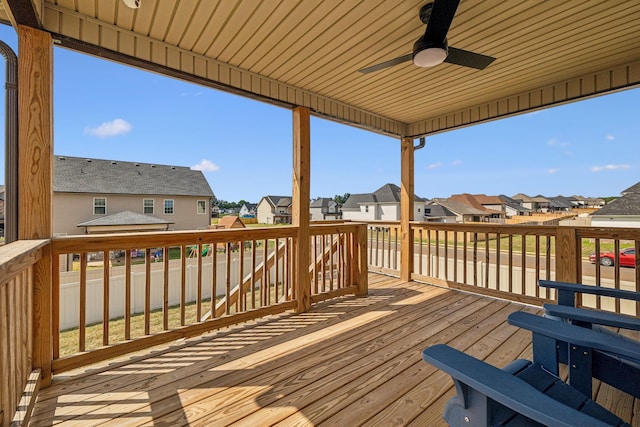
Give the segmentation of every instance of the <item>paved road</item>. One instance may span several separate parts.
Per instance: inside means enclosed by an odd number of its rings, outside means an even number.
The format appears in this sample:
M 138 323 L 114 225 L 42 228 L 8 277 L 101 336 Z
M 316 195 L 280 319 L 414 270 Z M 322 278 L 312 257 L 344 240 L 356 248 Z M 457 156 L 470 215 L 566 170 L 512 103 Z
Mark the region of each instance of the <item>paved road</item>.
M 620 267 L 620 281 L 626 281 L 635 282 L 635 269 L 627 267 Z M 582 274 L 586 277 L 596 277 L 596 272 L 595 265 L 586 260 L 582 261 Z M 601 278 L 613 280 L 615 276 L 615 267 L 609 267 L 601 266 L 600 270 Z M 513 253 L 513 267 L 522 267 L 522 257 L 520 253 Z M 534 255 L 526 255 L 525 260 L 527 268 L 534 268 L 536 260 Z M 502 251 L 500 258 L 500 264 L 504 266 L 508 265 L 509 261 L 508 253 Z M 477 261 L 483 262 L 487 259 L 484 250 L 479 248 L 477 254 Z M 496 263 L 496 256 L 495 252 L 490 251 L 489 256 L 489 263 Z M 473 260 L 473 251 L 467 248 L 467 260 Z M 540 257 L 540 269 L 546 268 L 546 259 Z M 555 263 L 554 256 L 552 256 L 550 266 L 551 271 L 555 271 Z M 427 253 L 427 246 L 423 245 L 422 253 L 425 257 Z M 458 259 L 462 260 L 462 249 L 458 248 Z M 431 256 L 435 255 L 435 245 L 431 245 Z M 453 256 L 453 249 L 451 246 L 448 251 L 449 258 Z M 439 252 L 440 256 L 444 256 L 444 248 L 442 245 Z M 415 254 L 419 253 L 420 245 L 415 245 Z

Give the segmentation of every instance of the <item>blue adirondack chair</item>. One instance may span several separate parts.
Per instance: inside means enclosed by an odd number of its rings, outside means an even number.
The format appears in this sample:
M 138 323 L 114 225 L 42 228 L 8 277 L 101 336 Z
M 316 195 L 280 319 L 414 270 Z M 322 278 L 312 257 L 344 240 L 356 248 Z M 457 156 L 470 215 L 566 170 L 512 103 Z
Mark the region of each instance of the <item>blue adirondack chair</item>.
M 446 403 L 443 419 L 452 427 L 518 426 L 556 426 L 560 427 L 587 426 L 597 427 L 606 426 L 630 426 L 619 418 L 548 371 L 541 364 L 520 359 L 513 362 L 502 370 L 443 344 L 439 344 L 423 350 L 423 359 L 451 376 L 458 394 Z
M 615 289 L 561 282 L 540 280 L 538 284 L 542 287 L 556 288 L 558 295 L 558 304 L 544 304 L 545 316 L 576 325 L 600 331 L 611 336 L 614 342 L 625 341 L 638 344 L 638 342 L 611 331 L 608 327 L 612 327 L 640 331 L 640 320 L 635 317 L 605 311 L 575 307 L 575 303 L 577 294 L 587 294 L 610 297 L 635 301 L 640 301 L 640 293 Z M 569 383 L 586 395 L 591 395 L 592 385 L 592 377 L 599 379 L 636 397 L 640 397 L 640 359 L 624 358 L 597 348 L 592 350 L 575 347 L 569 347 L 564 343 L 558 343 L 558 362 L 569 366 Z M 588 358 L 583 357 L 583 352 L 588 352 Z

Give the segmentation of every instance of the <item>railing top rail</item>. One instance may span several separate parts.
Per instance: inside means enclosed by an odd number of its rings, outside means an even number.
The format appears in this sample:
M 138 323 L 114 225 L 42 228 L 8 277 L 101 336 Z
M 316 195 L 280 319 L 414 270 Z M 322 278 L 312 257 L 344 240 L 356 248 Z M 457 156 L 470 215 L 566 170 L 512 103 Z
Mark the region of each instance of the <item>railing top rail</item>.
M 41 249 L 49 243 L 49 240 L 44 239 L 40 240 L 19 240 L 0 247 L 0 286 L 2 286 L 19 273 L 29 266 L 37 262 L 41 257 Z
M 577 236 L 583 238 L 599 238 L 604 239 L 627 240 L 640 240 L 640 228 L 626 228 L 610 227 L 606 228 L 600 227 L 575 227 L 576 233 Z
M 367 225 L 364 223 L 350 222 L 348 223 L 332 223 L 324 224 L 312 223 L 310 227 L 310 234 L 316 236 L 314 235 L 331 234 L 342 233 L 355 232 L 358 227 L 363 227 Z
M 485 223 L 461 224 L 455 223 L 443 223 L 421 222 L 414 221 L 410 223 L 412 228 L 423 228 L 427 229 L 452 231 L 490 233 L 517 234 L 554 236 L 559 228 L 566 228 L 559 226 L 547 226 L 537 225 L 533 226 L 529 225 L 516 225 Z
M 146 247 L 178 246 L 184 244 L 211 244 L 238 241 L 245 241 L 278 238 L 296 237 L 297 227 L 291 226 L 271 227 L 203 230 L 136 233 L 125 233 L 98 235 L 85 235 L 56 237 L 52 239 L 53 254 L 60 254 L 74 252 L 131 249 Z

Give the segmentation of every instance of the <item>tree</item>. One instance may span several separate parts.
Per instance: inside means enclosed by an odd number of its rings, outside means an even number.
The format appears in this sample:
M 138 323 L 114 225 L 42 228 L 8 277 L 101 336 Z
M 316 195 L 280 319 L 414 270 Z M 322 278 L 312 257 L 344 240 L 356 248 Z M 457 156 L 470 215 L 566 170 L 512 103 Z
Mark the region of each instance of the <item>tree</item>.
M 344 193 L 344 195 L 340 196 L 341 195 L 336 195 L 335 194 L 334 199 L 339 205 L 343 205 L 347 200 L 350 196 L 350 193 Z

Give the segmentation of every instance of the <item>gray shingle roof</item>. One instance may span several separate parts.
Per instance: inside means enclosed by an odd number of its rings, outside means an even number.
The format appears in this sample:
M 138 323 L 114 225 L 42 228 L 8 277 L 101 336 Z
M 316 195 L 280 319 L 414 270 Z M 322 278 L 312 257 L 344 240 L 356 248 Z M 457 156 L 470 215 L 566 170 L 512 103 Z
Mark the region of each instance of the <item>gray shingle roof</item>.
M 321 197 L 311 202 L 310 205 L 311 208 L 317 208 L 328 207 L 331 201 L 332 203 L 333 199 L 329 198 L 325 198 Z
M 621 192 L 622 195 L 629 193 L 640 193 L 640 182 L 639 182 L 635 184 Z
M 286 207 L 290 206 L 292 202 L 292 198 L 288 196 L 279 196 L 267 195 L 262 198 L 266 199 L 269 204 L 274 207 Z
M 475 215 L 486 216 L 491 214 L 487 211 L 479 210 L 465 203 L 460 202 L 456 201 L 439 199 L 434 199 L 433 202 L 438 204 L 442 206 L 446 209 L 452 212 L 462 215 Z
M 374 195 L 371 193 L 363 193 L 359 194 L 351 194 L 345 202 L 342 207 L 343 211 L 346 210 L 358 210 L 360 209 L 359 205 L 365 203 L 375 203 L 376 201 Z
M 640 193 L 626 193 L 626 194 L 612 201 L 608 204 L 591 214 L 593 216 L 620 215 L 640 215 Z
M 54 156 L 54 192 L 109 194 L 162 195 L 175 195 L 213 197 L 213 192 L 202 172 L 181 166 L 158 165 L 145 163 L 92 159 L 64 156 Z
M 141 214 L 130 211 L 123 211 L 118 213 L 117 213 L 81 223 L 77 225 L 78 227 L 93 226 L 107 226 L 130 225 L 166 224 L 173 224 L 174 222 L 165 220 L 148 215 Z
M 400 203 L 401 195 L 401 188 L 394 184 L 387 183 L 373 193 L 350 194 L 350 196 L 342 207 L 343 210 L 352 210 L 359 209 L 359 204 L 368 203 Z M 426 200 L 415 195 L 414 196 L 414 202 L 423 202 Z

